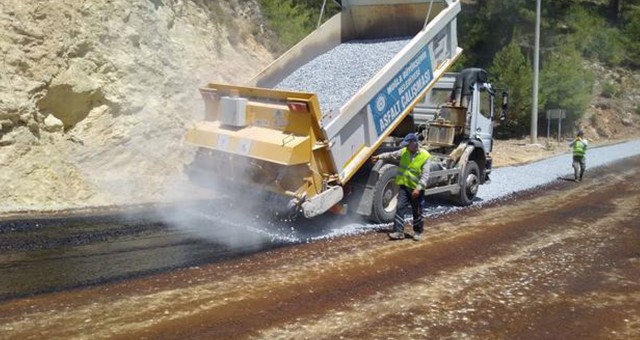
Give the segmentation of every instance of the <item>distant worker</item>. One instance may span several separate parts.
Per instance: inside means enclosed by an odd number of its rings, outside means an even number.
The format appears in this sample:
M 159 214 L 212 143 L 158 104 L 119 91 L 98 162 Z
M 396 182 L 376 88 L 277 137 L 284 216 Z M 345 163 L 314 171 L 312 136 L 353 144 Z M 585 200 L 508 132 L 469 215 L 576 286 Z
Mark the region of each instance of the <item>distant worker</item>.
M 398 198 L 394 220 L 393 232 L 388 235 L 393 240 L 400 240 L 405 238 L 404 227 L 404 216 L 410 212 L 413 214 L 413 229 L 414 233 L 412 237 L 416 242 L 421 240 L 424 227 L 423 222 L 423 218 L 422 203 L 429 176 L 430 164 L 430 154 L 425 150 L 420 148 L 418 138 L 415 133 L 410 133 L 405 136 L 401 146 L 406 146 L 399 150 L 380 154 L 372 157 L 374 163 L 380 160 L 399 164 L 398 171 L 394 182 L 399 186 Z
M 588 142 L 584 137 L 584 133 L 581 129 L 577 134 L 575 139 L 568 145 L 573 148 L 573 161 L 572 165 L 574 169 L 574 181 L 582 181 L 583 176 L 586 168 L 586 151 L 588 147 Z

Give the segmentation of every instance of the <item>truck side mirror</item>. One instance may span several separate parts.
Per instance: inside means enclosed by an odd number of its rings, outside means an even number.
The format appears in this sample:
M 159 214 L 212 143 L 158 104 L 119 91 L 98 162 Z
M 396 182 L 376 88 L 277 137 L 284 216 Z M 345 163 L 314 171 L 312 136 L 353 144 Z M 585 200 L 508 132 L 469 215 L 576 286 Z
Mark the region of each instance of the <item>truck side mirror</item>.
M 502 101 L 500 117 L 499 117 L 501 121 L 502 121 L 506 120 L 507 116 L 508 106 L 508 95 L 507 91 L 503 91 L 502 94 Z

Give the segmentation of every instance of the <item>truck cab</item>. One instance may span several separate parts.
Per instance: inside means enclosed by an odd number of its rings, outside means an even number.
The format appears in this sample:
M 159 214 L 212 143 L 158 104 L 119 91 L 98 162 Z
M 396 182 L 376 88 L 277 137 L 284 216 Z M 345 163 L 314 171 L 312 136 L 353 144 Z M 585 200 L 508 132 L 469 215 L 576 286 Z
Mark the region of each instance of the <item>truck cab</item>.
M 415 131 L 419 134 L 423 147 L 432 155 L 430 179 L 424 196 L 439 194 L 449 195 L 454 204 L 464 206 L 472 204 L 479 190 L 479 186 L 488 182 L 492 167 L 493 126 L 496 119 L 504 119 L 506 115 L 508 96 L 507 91 L 502 92 L 501 113 L 497 112 L 497 90 L 489 81 L 485 70 L 477 68 L 470 68 L 457 73 L 446 73 L 420 101 L 378 153 L 400 149 L 399 142 L 406 133 Z M 379 162 L 371 170 L 363 195 L 357 203 L 358 213 L 375 222 L 382 223 L 390 221 L 395 210 L 397 188 L 393 180 L 397 170 L 396 165 Z

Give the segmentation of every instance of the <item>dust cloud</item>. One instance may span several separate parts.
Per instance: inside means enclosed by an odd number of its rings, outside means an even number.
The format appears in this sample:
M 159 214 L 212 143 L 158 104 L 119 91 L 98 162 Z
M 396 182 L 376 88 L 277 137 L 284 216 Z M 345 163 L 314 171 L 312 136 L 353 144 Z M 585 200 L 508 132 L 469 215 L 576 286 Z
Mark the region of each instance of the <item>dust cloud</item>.
M 192 185 L 185 186 L 176 184 L 181 183 L 182 178 L 169 182 L 176 183 L 166 187 L 166 201 L 177 202 L 167 209 L 157 210 L 157 214 L 160 220 L 175 229 L 205 240 L 225 245 L 232 248 L 255 249 L 259 248 L 266 242 L 273 242 L 275 238 L 270 238 L 269 234 L 278 227 L 276 220 L 272 220 L 271 212 L 267 207 L 271 194 L 258 189 L 247 189 L 230 180 L 230 174 L 219 172 L 212 168 L 198 167 L 195 171 L 185 170 Z M 205 191 L 209 193 L 208 198 L 195 199 L 194 190 Z M 234 171 L 236 175 L 244 173 L 248 162 L 241 167 L 236 161 Z M 197 189 L 192 183 L 197 183 Z
M 336 215 L 327 213 L 312 219 L 306 219 L 287 210 L 288 197 L 280 196 L 259 187 L 248 188 L 231 180 L 229 174 L 201 168 L 197 175 L 190 179 L 214 193 L 212 199 L 194 200 L 190 191 L 182 187 L 169 187 L 168 194 L 173 202 L 182 202 L 167 209 L 159 210 L 158 214 L 163 222 L 178 230 L 215 243 L 221 243 L 232 248 L 257 249 L 267 244 L 294 244 L 359 234 L 389 227 L 385 224 L 369 224 L 355 214 Z M 241 167 L 238 161 L 234 163 L 233 176 L 240 177 L 247 169 L 250 160 L 248 158 Z

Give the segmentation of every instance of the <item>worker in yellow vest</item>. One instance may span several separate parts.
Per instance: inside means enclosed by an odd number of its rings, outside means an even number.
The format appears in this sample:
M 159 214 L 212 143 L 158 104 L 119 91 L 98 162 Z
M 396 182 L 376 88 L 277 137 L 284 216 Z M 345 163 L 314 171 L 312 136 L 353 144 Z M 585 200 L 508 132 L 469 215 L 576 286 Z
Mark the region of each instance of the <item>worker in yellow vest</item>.
M 574 169 L 574 181 L 582 181 L 583 176 L 586 168 L 586 152 L 588 145 L 587 141 L 584 137 L 584 133 L 581 129 L 577 134 L 576 137 L 569 145 L 573 150 L 573 161 L 572 165 Z
M 404 227 L 404 219 L 405 215 L 411 212 L 413 216 L 413 229 L 414 233 L 411 237 L 416 241 L 420 241 L 424 228 L 422 204 L 424 193 L 424 189 L 426 189 L 429 175 L 430 165 L 430 154 L 425 150 L 420 148 L 418 138 L 415 133 L 409 133 L 405 137 L 402 143 L 403 148 L 399 150 L 380 154 L 372 157 L 373 162 L 380 160 L 388 161 L 399 164 L 395 181 L 399 188 L 398 198 L 394 220 L 393 232 L 388 235 L 393 240 L 400 240 L 405 238 Z

